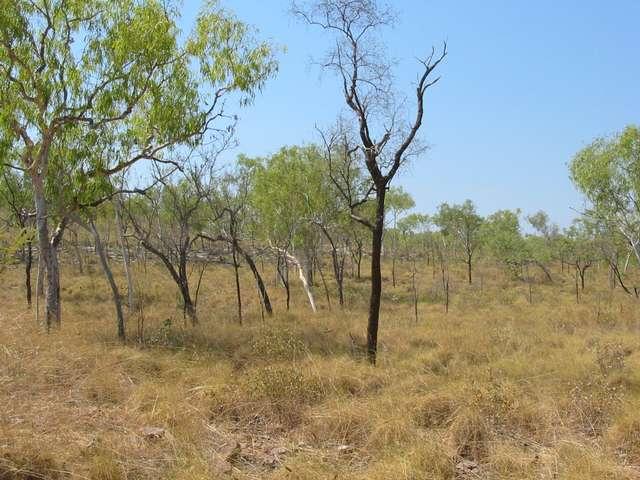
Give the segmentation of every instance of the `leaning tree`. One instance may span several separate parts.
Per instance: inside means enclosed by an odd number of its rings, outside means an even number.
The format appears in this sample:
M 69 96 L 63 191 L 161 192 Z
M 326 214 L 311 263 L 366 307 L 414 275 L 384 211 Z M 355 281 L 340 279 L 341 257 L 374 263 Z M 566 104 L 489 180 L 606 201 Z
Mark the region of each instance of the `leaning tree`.
M 310 25 L 319 27 L 332 36 L 335 42 L 322 65 L 337 73 L 346 105 L 356 121 L 358 144 L 344 150 L 345 154 L 362 156 L 369 178 L 369 186 L 365 197 L 358 199 L 348 198 L 352 217 L 367 227 L 372 232 L 371 265 L 371 287 L 367 334 L 367 356 L 372 365 L 376 362 L 378 329 L 382 287 L 381 260 L 383 240 L 386 194 L 392 180 L 409 157 L 418 153 L 416 138 L 423 123 L 424 111 L 424 100 L 427 89 L 435 84 L 440 78 L 433 78 L 433 72 L 447 55 L 446 43 L 438 55 L 433 48 L 430 55 L 420 61 L 422 67 L 415 89 L 415 116 L 407 122 L 401 120 L 402 101 L 396 103 L 390 71 L 392 63 L 385 59 L 384 50 L 376 35 L 382 28 L 393 23 L 393 11 L 374 0 L 316 0 L 300 5 L 294 4 L 294 13 Z M 371 220 L 357 215 L 358 209 L 370 195 L 375 197 L 375 215 Z M 329 138 L 329 149 L 333 148 L 333 142 Z

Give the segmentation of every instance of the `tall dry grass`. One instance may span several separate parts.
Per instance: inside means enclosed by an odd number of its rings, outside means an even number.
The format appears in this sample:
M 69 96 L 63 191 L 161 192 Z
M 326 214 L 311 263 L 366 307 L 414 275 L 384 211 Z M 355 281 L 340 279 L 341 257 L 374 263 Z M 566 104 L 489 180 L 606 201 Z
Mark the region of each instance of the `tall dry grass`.
M 194 329 L 184 324 L 176 290 L 158 267 L 136 268 L 136 280 L 144 300 L 142 312 L 129 313 L 127 344 L 116 342 L 114 317 L 107 287 L 95 265 L 82 275 L 65 265 L 63 292 L 63 329 L 45 335 L 23 304 L 19 269 L 2 273 L 0 324 L 0 479 L 79 478 L 96 480 L 250 478 L 283 479 L 640 479 L 640 326 L 637 302 L 607 287 L 605 272 L 593 272 L 577 305 L 572 277 L 555 270 L 555 284 L 534 283 L 530 304 L 528 285 L 508 277 L 493 267 L 482 267 L 482 284 L 465 285 L 463 270 L 452 272 L 452 307 L 445 315 L 438 278 L 423 264 L 418 281 L 420 296 L 418 323 L 414 322 L 408 266 L 397 288 L 386 285 L 381 323 L 380 363 L 374 368 L 363 362 L 361 349 L 366 318 L 366 281 L 347 280 L 348 309 L 328 308 L 319 286 L 315 289 L 321 308 L 317 315 L 310 314 L 302 291 L 295 287 L 291 312 L 285 312 L 283 291 L 273 286 L 273 273 L 265 272 L 277 314 L 262 322 L 254 287 L 246 271 L 243 276 L 246 315 L 242 327 L 236 322 L 232 272 L 220 266 L 207 271 L 198 307 L 201 325 Z M 144 317 L 144 342 L 136 341 L 136 323 Z

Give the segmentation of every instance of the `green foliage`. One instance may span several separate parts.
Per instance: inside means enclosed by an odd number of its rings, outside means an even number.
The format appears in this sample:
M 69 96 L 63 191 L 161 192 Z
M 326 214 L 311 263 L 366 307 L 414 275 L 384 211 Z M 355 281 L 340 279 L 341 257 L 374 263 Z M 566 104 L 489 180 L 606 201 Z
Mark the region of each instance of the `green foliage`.
M 640 224 L 640 129 L 636 126 L 628 126 L 623 132 L 609 138 L 600 138 L 576 154 L 570 165 L 570 172 L 573 183 L 585 196 L 590 204 L 590 209 L 586 212 L 588 216 L 611 226 L 608 228 L 619 230 L 634 249 L 639 259 Z
M 520 230 L 519 215 L 520 211 L 500 210 L 489 216 L 482 227 L 482 237 L 489 253 L 496 259 L 514 271 L 520 266 L 527 255 L 526 248 L 526 244 Z
M 398 219 L 396 218 L 403 213 L 415 207 L 415 203 L 410 194 L 401 187 L 391 187 L 385 197 L 385 206 L 391 212 L 394 217 L 394 221 Z
M 585 219 L 580 219 L 574 221 L 570 227 L 566 229 L 563 247 L 563 252 L 565 260 L 569 261 L 574 264 L 581 263 L 589 263 L 599 257 L 595 240 L 595 236 L 594 225 Z
M 596 208 L 608 211 L 619 209 L 634 210 L 633 199 L 639 198 L 640 188 L 640 129 L 635 126 L 629 126 L 622 133 L 610 138 L 599 138 L 590 145 L 576 154 L 570 165 L 571 178 L 576 186 Z
M 48 203 L 57 202 L 61 211 L 74 210 L 112 194 L 108 176 L 125 170 L 141 159 L 159 160 L 169 148 L 179 145 L 196 146 L 215 121 L 222 132 L 221 97 L 239 91 L 244 104 L 248 102 L 277 69 L 272 49 L 267 43 L 255 41 L 249 28 L 212 2 L 205 3 L 198 16 L 194 30 L 180 41 L 178 4 L 156 0 L 65 0 L 41 1 L 13 0 L 3 7 L 0 17 L 0 150 L 33 174 L 38 170 L 46 177 Z
M 471 256 L 480 245 L 482 238 L 480 234 L 480 230 L 483 224 L 483 218 L 476 213 L 475 206 L 471 200 L 466 200 L 463 204 L 457 205 L 458 204 L 451 205 L 444 203 L 438 207 L 438 211 L 434 218 L 434 223 L 439 226 L 443 235 L 452 239 L 461 245 L 465 251 L 466 255 Z
M 285 147 L 275 154 L 267 158 L 252 159 L 245 157 L 240 157 L 240 163 L 249 173 L 251 184 L 251 191 L 249 199 L 256 211 L 259 230 L 263 238 L 281 247 L 294 247 L 303 245 L 317 235 L 317 230 L 313 224 L 314 221 L 334 220 L 340 217 L 340 210 L 337 203 L 338 198 L 326 173 L 324 161 L 315 145 L 306 147 Z

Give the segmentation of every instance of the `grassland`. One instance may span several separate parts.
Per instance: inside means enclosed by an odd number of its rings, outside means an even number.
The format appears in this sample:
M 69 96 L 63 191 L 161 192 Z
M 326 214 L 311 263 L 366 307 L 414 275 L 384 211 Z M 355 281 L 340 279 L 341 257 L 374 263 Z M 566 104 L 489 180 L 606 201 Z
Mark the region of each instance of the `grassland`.
M 609 288 L 604 270 L 589 272 L 586 291 L 576 303 L 573 277 L 554 268 L 555 283 L 534 283 L 530 302 L 528 285 L 484 265 L 473 286 L 464 285 L 464 271 L 452 273 L 452 302 L 448 315 L 443 312 L 438 277 L 424 264 L 418 276 L 420 299 L 418 323 L 413 318 L 409 270 L 403 265 L 400 285 L 393 289 L 387 281 L 383 306 L 379 363 L 375 368 L 363 362 L 360 346 L 365 323 L 367 282 L 348 279 L 348 309 L 329 308 L 316 286 L 320 312 L 312 315 L 296 285 L 291 312 L 285 312 L 283 291 L 269 282 L 277 315 L 262 321 L 251 278 L 244 271 L 245 322 L 237 324 L 231 270 L 212 266 L 205 275 L 198 308 L 201 324 L 196 329 L 184 325 L 175 289 L 161 269 L 135 267 L 144 309 L 129 316 L 129 343 L 118 344 L 108 288 L 95 264 L 82 274 L 66 264 L 63 277 L 63 328 L 45 335 L 23 303 L 20 269 L 9 269 L 2 274 L 0 296 L 0 480 L 84 478 L 99 480 L 150 479 L 455 479 L 640 479 L 640 323 L 637 301 Z M 144 342 L 135 341 L 137 325 L 144 318 Z

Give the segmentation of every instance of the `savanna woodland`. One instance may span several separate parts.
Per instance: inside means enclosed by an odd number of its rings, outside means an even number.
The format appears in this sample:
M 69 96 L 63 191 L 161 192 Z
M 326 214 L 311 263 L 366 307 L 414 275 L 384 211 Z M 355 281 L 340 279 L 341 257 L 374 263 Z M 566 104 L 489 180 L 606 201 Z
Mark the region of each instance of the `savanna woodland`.
M 448 79 L 440 72 L 456 54 L 442 39 L 425 39 L 421 58 L 410 57 L 414 81 L 407 89 L 394 80 L 395 60 L 385 54 L 385 32 L 399 19 L 394 7 L 375 0 L 315 0 L 289 5 L 289 21 L 325 38 L 328 50 L 310 42 L 311 69 L 332 85 L 341 109 L 332 122 L 311 122 L 310 138 L 261 156 L 245 155 L 236 133 L 244 113 L 269 92 L 287 48 L 232 14 L 233 2 L 137 0 L 1 0 L 0 9 L 0 479 L 447 479 L 640 479 L 640 127 L 621 124 L 616 132 L 586 140 L 566 161 L 566 174 L 582 197 L 571 224 L 557 225 L 545 211 L 507 208 L 483 215 L 473 201 L 440 201 L 435 211 L 418 212 L 415 199 L 402 184 L 403 171 L 431 159 L 426 134 L 440 120 L 430 112 L 430 98 Z M 185 7 L 200 9 L 188 27 L 180 18 Z

